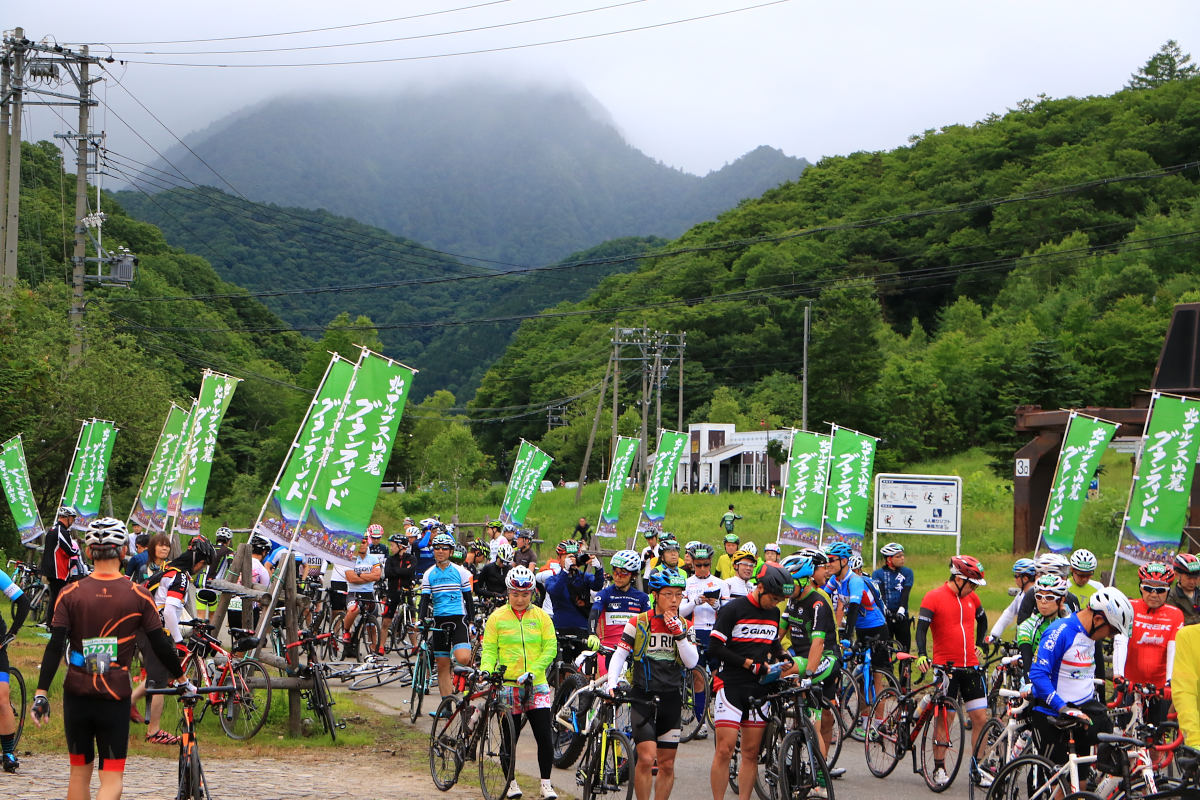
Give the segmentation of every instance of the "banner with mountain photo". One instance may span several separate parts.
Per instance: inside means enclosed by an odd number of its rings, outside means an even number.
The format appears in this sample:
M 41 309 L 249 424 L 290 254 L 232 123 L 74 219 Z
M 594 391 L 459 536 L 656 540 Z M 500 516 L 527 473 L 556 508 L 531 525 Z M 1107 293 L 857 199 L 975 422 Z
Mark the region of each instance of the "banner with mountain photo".
M 647 483 L 643 504 L 636 532 L 639 536 L 646 531 L 662 532 L 669 498 L 672 490 L 679 462 L 688 442 L 688 433 L 662 429 L 659 434 L 658 445 L 654 455 L 654 465 Z
M 833 425 L 831 435 L 832 441 L 821 547 L 837 542 L 847 542 L 856 553 L 861 553 L 867 517 L 870 510 L 870 496 L 876 441 L 875 437 Z
M 502 504 L 499 520 L 522 528 L 533 498 L 553 459 L 534 445 L 522 439 Z
M 189 423 L 196 404 L 194 399 L 188 409 L 184 410 L 180 419 L 179 435 L 169 445 L 164 455 L 164 471 L 155 495 L 147 495 L 147 503 L 152 502 L 152 509 L 150 531 L 155 532 L 165 532 L 172 498 L 176 500 L 176 509 L 181 494 L 177 489 L 181 470 L 184 465 L 184 453 Z
M 304 512 L 332 432 L 355 374 L 356 364 L 334 353 L 330 361 L 292 444 L 272 490 L 264 504 L 254 528 L 255 532 L 281 544 L 286 544 L 292 537 Z
M 1155 561 L 1170 563 L 1179 548 L 1187 516 L 1190 495 L 1200 441 L 1197 435 L 1200 422 L 1200 401 L 1189 398 L 1153 393 L 1143 437 L 1143 444 L 1117 550 L 1117 556 L 1139 565 Z
M 640 442 L 639 438 L 619 436 L 605 489 L 605 493 L 597 527 L 597 537 L 616 538 L 620 511 L 621 500 L 629 472 L 638 452 Z
M 173 473 L 170 468 L 174 454 L 185 431 L 188 412 L 182 408 L 172 403 L 128 518 L 128 523 L 131 529 L 133 525 L 141 526 L 145 532 L 160 530 L 154 526 L 154 509 L 164 481 Z
M 178 485 L 181 491 L 180 507 L 174 531 L 184 535 L 199 535 L 205 496 L 215 453 L 218 430 L 231 401 L 240 379 L 209 370 L 205 370 L 199 395 L 189 421 Z
M 112 450 L 118 430 L 113 422 L 94 418 L 83 423 L 60 505 L 72 505 L 79 515 L 71 529 L 82 531 L 98 516 Z
M 22 543 L 28 545 L 44 534 L 44 530 L 31 487 L 21 437 L 17 435 L 5 442 L 0 448 L 0 481 Z
M 327 457 L 320 462 L 298 532 L 293 534 L 293 548 L 302 553 L 317 555 L 338 564 L 353 565 L 356 548 L 362 540 L 376 504 L 410 388 L 416 371 L 398 362 L 364 349 L 338 415 L 333 424 Z
M 783 481 L 784 486 L 777 537 L 779 543 L 802 547 L 817 547 L 820 540 L 832 443 L 830 435 L 795 430 L 792 437 L 791 448 Z
M 1087 489 L 1100 463 L 1101 458 L 1116 430 L 1116 424 L 1072 411 L 1070 414 L 1040 531 L 1040 541 L 1055 553 L 1066 553 L 1072 549 L 1080 515 L 1087 496 Z

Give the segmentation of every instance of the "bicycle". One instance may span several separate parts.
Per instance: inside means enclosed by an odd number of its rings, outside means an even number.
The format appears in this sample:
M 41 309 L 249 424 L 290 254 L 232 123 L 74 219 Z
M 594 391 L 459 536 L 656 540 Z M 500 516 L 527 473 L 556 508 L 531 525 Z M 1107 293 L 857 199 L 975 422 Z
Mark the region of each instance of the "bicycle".
M 196 687 L 191 692 L 187 686 L 175 686 L 167 688 L 147 688 L 146 695 L 176 695 L 183 707 L 180 719 L 180 739 L 178 765 L 178 778 L 176 800 L 212 800 L 202 766 L 196 732 L 195 707 L 203 695 L 234 692 L 237 688 L 233 686 L 218 686 Z
M 807 724 L 806 733 L 811 735 L 819 756 L 819 739 L 808 718 L 808 713 L 804 700 L 815 702 L 811 695 L 813 685 L 808 681 L 802 681 L 798 685 L 752 698 L 746 712 L 747 718 L 752 713 L 766 721 L 760 746 L 755 784 L 755 792 L 761 800 L 775 800 L 780 789 L 780 745 L 788 732 L 799 730 Z M 729 786 L 735 793 L 739 791 L 738 782 L 741 765 L 740 731 L 736 752 L 729 765 Z M 822 759 L 824 779 L 827 785 L 831 779 L 828 764 Z M 763 714 L 763 708 L 769 704 L 769 713 Z
M 376 654 L 380 639 L 380 622 L 378 614 L 378 604 L 373 595 L 362 591 L 354 600 L 358 605 L 360 611 L 356 616 L 349 633 L 349 640 L 343 640 L 344 650 L 348 660 L 362 661 Z
M 271 681 L 266 668 L 258 661 L 250 657 L 237 658 L 234 654 L 254 649 L 259 642 L 253 631 L 231 628 L 230 632 L 235 638 L 232 650 L 226 650 L 212 634 L 215 626 L 200 620 L 190 620 L 180 624 L 192 627 L 192 634 L 183 663 L 184 673 L 194 685 L 229 685 L 236 688 L 215 700 L 210 694 L 196 716 L 200 721 L 210 706 L 216 706 L 220 726 L 228 737 L 235 740 L 249 740 L 263 727 L 269 713 L 272 696 Z
M 25 682 L 19 669 L 10 664 L 8 671 L 9 683 L 10 704 L 16 725 L 14 748 L 19 744 L 22 735 L 25 718 L 28 711 L 28 699 Z M 16 637 L 9 633 L 0 643 L 0 651 L 5 650 L 10 642 Z
M 876 778 L 886 778 L 905 754 L 911 752 L 914 773 L 921 774 L 930 790 L 941 793 L 952 784 L 961 766 L 965 728 L 961 710 L 957 702 L 945 694 L 945 687 L 955 667 L 949 665 L 936 667 L 933 682 L 902 695 L 897 688 L 888 688 L 881 691 L 869 714 L 864 744 L 868 768 Z M 935 761 L 939 759 L 937 750 L 941 750 L 946 776 L 944 781 L 935 780 Z M 921 755 L 919 767 L 917 759 L 918 749 Z
M 987 699 L 989 715 L 993 717 L 1002 717 L 1008 710 L 1007 698 L 1000 694 L 1000 690 L 1018 691 L 1023 680 L 1023 671 L 1020 654 L 1015 645 L 1010 643 L 998 643 L 996 647 L 996 655 L 984 664 L 984 670 L 990 670 L 987 683 L 988 689 Z
M 432 655 L 430 640 L 433 630 L 433 623 L 426 621 L 419 626 L 419 637 L 411 667 L 411 692 L 409 702 L 409 714 L 410 722 L 415 723 L 420 717 L 424 696 L 428 693 L 431 682 L 434 678 Z M 453 628 L 453 623 L 444 623 L 441 627 L 448 637 Z
M 849 640 L 842 640 L 843 660 L 842 677 L 843 687 L 839 692 L 839 698 L 845 699 L 842 709 L 843 714 L 855 713 L 855 718 L 851 720 L 843 719 L 844 726 L 854 740 L 863 741 L 865 735 L 866 715 L 874 703 L 880 690 L 876 685 L 881 682 L 885 688 L 899 688 L 897 680 L 889 669 L 872 666 L 872 647 L 868 644 L 859 643 L 852 645 Z M 853 688 L 847 686 L 846 681 L 851 681 Z
M 1007 705 L 1006 716 L 1002 718 L 993 717 L 984 725 L 972 755 L 972 770 L 968 784 L 968 800 L 975 800 L 977 787 L 985 790 L 994 783 L 996 777 L 1006 764 L 1027 752 L 1035 752 L 1038 748 L 1033 727 L 1029 724 L 1030 702 L 1017 691 L 1002 688 L 996 693 Z
M 416 629 L 416 594 L 412 588 L 402 590 L 400 601 L 393 610 L 393 618 L 385 634 L 385 646 L 387 651 L 396 653 L 405 658 L 410 657 L 416 649 L 410 638 L 410 634 Z
M 336 721 L 331 708 L 336 702 L 331 695 L 327 681 L 327 672 L 331 669 L 327 664 L 320 662 L 317 656 L 317 645 L 331 638 L 337 638 L 330 632 L 316 634 L 302 630 L 299 634 L 297 641 L 287 645 L 288 649 L 298 647 L 303 648 L 306 658 L 306 664 L 289 669 L 288 674 L 293 677 L 312 678 L 312 686 L 308 689 L 303 689 L 301 693 L 306 702 L 306 707 L 314 712 L 333 741 L 336 741 L 336 730 L 345 727 L 345 723 Z
M 775 761 L 777 765 L 778 797 L 784 800 L 803 800 L 813 794 L 815 790 L 824 790 L 827 800 L 834 800 L 835 795 L 832 777 L 832 764 L 821 756 L 819 738 L 808 717 L 802 717 L 798 728 L 787 733 L 779 745 Z
M 515 760 L 510 752 L 516 735 L 515 726 L 507 704 L 503 681 L 506 667 L 502 664 L 494 674 L 481 673 L 471 667 L 455 665 L 453 669 L 457 688 L 468 689 L 476 681 L 485 688 L 442 698 L 431 727 L 429 753 L 431 775 L 435 786 L 442 791 L 447 791 L 455 785 L 467 760 L 476 760 L 481 788 L 485 800 L 502 800 L 515 771 Z
M 576 772 L 576 781 L 582 788 L 582 800 L 591 800 L 600 796 L 624 792 L 626 800 L 633 798 L 633 774 L 636 762 L 636 750 L 631 737 L 615 725 L 618 707 L 627 702 L 625 687 L 619 686 L 613 696 L 600 691 L 592 692 L 592 698 L 598 705 L 595 713 L 588 721 L 582 733 L 584 742 L 580 765 Z
M 40 569 L 37 565 L 11 559 L 7 562 L 6 569 L 13 581 L 22 591 L 28 599 L 30 609 L 27 616 L 33 624 L 48 622 L 45 606 L 45 602 L 48 588 L 41 580 Z M 16 611 L 16 601 L 12 600 L 9 618 Z

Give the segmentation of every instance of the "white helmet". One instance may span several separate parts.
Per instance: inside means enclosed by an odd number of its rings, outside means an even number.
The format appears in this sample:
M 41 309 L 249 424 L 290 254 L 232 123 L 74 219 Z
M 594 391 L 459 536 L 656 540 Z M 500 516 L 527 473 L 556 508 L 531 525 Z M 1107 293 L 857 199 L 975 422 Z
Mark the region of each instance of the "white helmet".
M 740 545 L 740 550 L 744 551 L 753 555 L 757 556 L 757 548 L 756 543 L 748 541 Z
M 89 524 L 84 537 L 85 545 L 90 546 L 113 546 L 122 547 L 128 543 L 128 534 L 125 524 L 116 518 L 106 517 L 96 519 Z
M 505 580 L 508 590 L 529 591 L 533 589 L 535 585 L 535 577 L 533 572 L 526 567 L 518 565 L 509 570 Z
M 506 563 L 512 562 L 514 555 L 514 550 L 511 544 L 504 542 L 496 546 L 495 553 L 496 561 Z
M 1129 636 L 1132 628 L 1134 613 L 1131 603 L 1121 591 L 1114 587 L 1105 587 L 1094 592 L 1088 603 L 1089 610 L 1103 614 L 1109 623 L 1122 635 Z
M 1065 577 L 1068 573 L 1070 568 L 1070 564 L 1067 558 L 1061 554 L 1050 552 L 1046 552 L 1036 558 L 1035 565 L 1037 573 L 1042 574 L 1050 572 L 1055 572 Z
M 889 542 L 880 549 L 880 552 L 885 558 L 905 553 L 902 545 L 896 542 Z
M 642 564 L 642 560 L 640 554 L 634 550 L 627 549 L 619 551 L 612 556 L 610 560 L 610 566 L 613 570 L 619 568 L 635 574 L 640 571 Z
M 863 560 L 861 555 L 855 554 L 850 557 L 849 562 L 849 569 L 854 572 L 862 571 L 863 565 Z
M 1095 572 L 1098 562 L 1096 556 L 1090 551 L 1086 549 L 1078 549 L 1072 553 L 1069 563 L 1071 568 L 1081 572 Z

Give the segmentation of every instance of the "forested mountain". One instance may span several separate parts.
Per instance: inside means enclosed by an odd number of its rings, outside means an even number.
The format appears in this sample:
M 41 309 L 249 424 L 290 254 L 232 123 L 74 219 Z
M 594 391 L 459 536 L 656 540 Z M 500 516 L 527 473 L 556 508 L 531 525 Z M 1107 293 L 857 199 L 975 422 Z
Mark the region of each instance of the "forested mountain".
M 119 192 L 115 198 L 134 216 L 158 226 L 171 244 L 205 256 L 222 278 L 252 292 L 280 292 L 260 299 L 291 326 L 316 336 L 338 314 L 368 315 L 390 355 L 422 370 L 413 388 L 414 401 L 442 388 L 464 398 L 472 396 L 485 370 L 501 355 L 518 323 L 505 319 L 528 315 L 564 300 L 581 300 L 604 276 L 637 268 L 635 260 L 616 260 L 666 243 L 654 238 L 623 238 L 568 257 L 569 269 L 513 270 L 498 278 L 496 269 L 468 265 L 382 230 L 324 212 L 252 203 L 208 187 L 170 190 L 151 196 L 136 192 Z M 336 291 L 318 291 L 336 285 Z
M 425 91 L 407 90 L 388 96 L 312 96 L 279 98 L 238 112 L 187 138 L 188 145 L 205 163 L 180 147 L 170 152 L 161 172 L 148 172 L 138 185 L 150 192 L 180 179 L 166 176 L 178 170 L 197 183 L 227 190 L 226 178 L 248 199 L 329 211 L 451 253 L 519 265 L 544 265 L 609 239 L 631 236 L 676 236 L 693 225 L 800 174 L 807 162 L 763 146 L 702 178 L 663 165 L 629 145 L 596 101 L 580 91 L 478 82 Z
M 800 368 L 804 306 L 813 304 L 809 424 L 832 421 L 881 436 L 881 469 L 975 445 L 1011 441 L 1013 406 L 1033 402 L 1047 408 L 1127 403 L 1150 379 L 1173 304 L 1200 300 L 1200 168 L 1200 78 L 1092 98 L 1040 99 L 976 123 L 927 131 L 899 149 L 824 159 L 790 182 L 690 230 L 635 273 L 608 277 L 587 300 L 555 308 L 584 314 L 525 321 L 505 354 L 487 373 L 473 403 L 482 408 L 543 405 L 597 388 L 605 369 L 606 342 L 612 323 L 687 332 L 684 418 L 772 426 L 800 424 Z M 571 403 L 565 426 L 546 433 L 544 420 L 535 417 L 482 427 L 485 449 L 496 453 L 521 436 L 541 441 L 568 475 L 577 471 L 595 408 L 593 398 Z M 623 412 L 632 433 L 639 374 L 622 387 Z M 675 419 L 675 391 L 663 395 L 663 419 Z M 598 476 L 606 448 L 599 447 L 588 470 Z

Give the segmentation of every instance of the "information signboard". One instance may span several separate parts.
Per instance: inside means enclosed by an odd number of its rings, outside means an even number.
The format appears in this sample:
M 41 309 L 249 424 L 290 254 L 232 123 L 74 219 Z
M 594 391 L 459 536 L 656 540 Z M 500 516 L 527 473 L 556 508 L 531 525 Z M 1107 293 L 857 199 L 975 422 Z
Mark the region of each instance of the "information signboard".
M 875 491 L 873 563 L 877 552 L 878 533 L 954 536 L 956 540 L 956 553 L 961 552 L 962 479 L 957 476 L 894 474 L 879 473 L 875 477 Z

